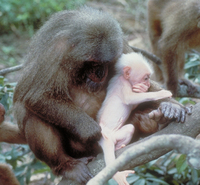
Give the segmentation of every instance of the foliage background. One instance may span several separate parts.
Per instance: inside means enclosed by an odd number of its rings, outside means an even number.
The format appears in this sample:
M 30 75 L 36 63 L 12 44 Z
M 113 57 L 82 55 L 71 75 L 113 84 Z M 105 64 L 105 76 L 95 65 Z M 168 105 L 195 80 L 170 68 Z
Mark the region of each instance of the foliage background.
M 111 13 L 121 24 L 125 34 L 130 45 L 134 45 L 143 49 L 150 50 L 148 38 L 146 18 L 146 4 L 147 0 L 103 0 L 101 1 L 95 0 L 32 0 L 0 0 L 0 68 L 3 68 L 23 63 L 23 58 L 30 38 L 41 25 L 52 13 L 66 9 L 73 9 L 84 4 L 102 9 Z M 129 184 L 142 185 L 172 184 L 176 185 L 181 184 L 187 184 L 189 185 L 198 184 L 200 179 L 200 171 L 190 168 L 187 164 L 184 155 L 179 155 L 171 152 L 158 159 L 134 169 L 136 173 L 128 177 Z M 9 145 L 1 142 L 0 147 L 0 162 L 10 164 L 21 185 L 28 184 L 55 184 L 60 180 L 51 173 L 51 171 L 49 167 L 35 158 L 27 145 Z M 19 74 L 16 72 L 0 78 L 0 101 L 5 107 L 7 112 L 6 121 L 14 122 L 12 111 L 12 101 L 13 93 Z M 199 53 L 194 52 L 186 54 L 185 77 L 192 80 L 197 83 L 200 83 L 200 60 Z M 195 103 L 196 99 L 186 98 L 179 99 L 179 101 L 184 104 L 191 103 Z M 112 179 L 106 184 L 111 185 L 116 184 Z

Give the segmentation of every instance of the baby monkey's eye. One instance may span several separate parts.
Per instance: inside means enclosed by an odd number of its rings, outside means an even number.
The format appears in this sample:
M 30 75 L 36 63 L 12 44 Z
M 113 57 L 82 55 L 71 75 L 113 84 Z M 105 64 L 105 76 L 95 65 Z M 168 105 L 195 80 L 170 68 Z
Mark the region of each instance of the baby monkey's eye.
M 144 78 L 145 81 L 148 81 L 150 79 L 150 75 L 146 75 Z

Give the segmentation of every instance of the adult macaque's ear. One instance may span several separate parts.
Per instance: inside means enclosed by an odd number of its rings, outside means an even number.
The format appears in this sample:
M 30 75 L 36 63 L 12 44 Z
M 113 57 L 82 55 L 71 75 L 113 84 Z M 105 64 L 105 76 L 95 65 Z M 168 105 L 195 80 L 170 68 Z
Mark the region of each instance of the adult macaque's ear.
M 125 79 L 129 79 L 130 77 L 130 72 L 131 68 L 127 66 L 123 68 L 123 74 Z

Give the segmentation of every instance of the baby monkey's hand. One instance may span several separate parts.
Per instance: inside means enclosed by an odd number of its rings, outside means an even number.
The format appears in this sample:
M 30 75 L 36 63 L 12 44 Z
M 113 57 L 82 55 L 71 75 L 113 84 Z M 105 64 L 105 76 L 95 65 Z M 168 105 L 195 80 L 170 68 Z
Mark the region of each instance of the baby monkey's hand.
M 140 93 L 147 92 L 149 87 L 143 83 L 138 83 L 132 86 L 132 91 L 136 93 Z

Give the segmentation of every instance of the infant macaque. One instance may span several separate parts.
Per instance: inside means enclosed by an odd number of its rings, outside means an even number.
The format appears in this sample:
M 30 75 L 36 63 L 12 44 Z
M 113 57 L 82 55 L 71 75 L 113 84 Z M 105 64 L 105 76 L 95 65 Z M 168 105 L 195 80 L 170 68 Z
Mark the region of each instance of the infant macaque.
M 111 79 L 107 90 L 107 94 L 105 99 L 99 112 L 97 118 L 100 125 L 102 129 L 102 137 L 99 143 L 103 149 L 106 166 L 111 163 L 115 160 L 115 151 L 127 145 L 130 141 L 134 132 L 134 126 L 131 124 L 125 124 L 130 114 L 140 103 L 148 101 L 157 100 L 170 97 L 172 96 L 171 91 L 163 90 L 155 92 L 147 92 L 150 86 L 150 77 L 153 71 L 151 67 L 146 60 L 141 54 L 134 53 L 124 54 L 119 58 L 116 64 L 116 68 L 117 74 Z M 120 185 L 127 185 L 129 184 L 126 179 L 129 173 L 134 173 L 134 170 L 126 170 L 121 172 L 117 172 L 112 178 Z

